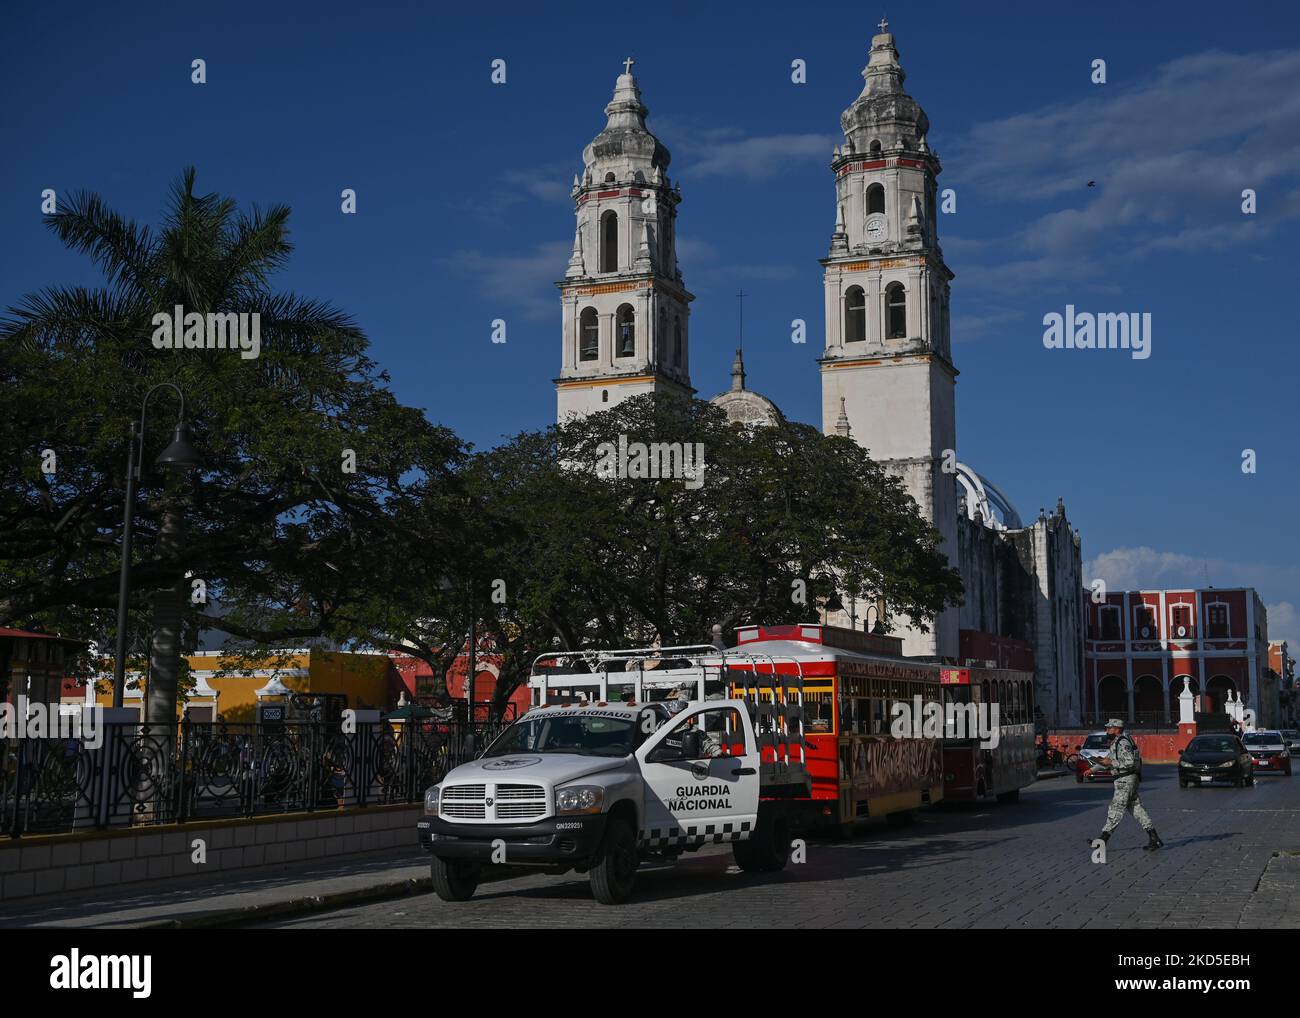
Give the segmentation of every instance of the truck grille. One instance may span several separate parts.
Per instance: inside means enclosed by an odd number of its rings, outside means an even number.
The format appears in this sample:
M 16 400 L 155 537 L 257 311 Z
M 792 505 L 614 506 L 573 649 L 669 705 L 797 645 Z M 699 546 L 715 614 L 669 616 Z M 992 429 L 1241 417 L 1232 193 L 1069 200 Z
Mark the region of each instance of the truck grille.
M 440 814 L 451 821 L 507 822 L 542 818 L 548 814 L 548 798 L 545 786 L 537 784 L 508 783 L 492 784 L 479 783 L 444 787 L 441 794 Z
M 546 811 L 546 806 L 544 802 L 528 803 L 519 803 L 503 802 L 496 805 L 495 811 L 497 819 L 519 819 L 541 817 Z
M 451 801 L 453 802 L 443 802 L 440 808 L 440 813 L 447 818 L 456 819 L 486 819 L 486 807 L 484 801 L 479 803 Z
M 537 799 L 545 801 L 545 790 L 542 786 L 530 784 L 503 784 L 496 785 L 496 799 L 499 801 L 529 799 Z

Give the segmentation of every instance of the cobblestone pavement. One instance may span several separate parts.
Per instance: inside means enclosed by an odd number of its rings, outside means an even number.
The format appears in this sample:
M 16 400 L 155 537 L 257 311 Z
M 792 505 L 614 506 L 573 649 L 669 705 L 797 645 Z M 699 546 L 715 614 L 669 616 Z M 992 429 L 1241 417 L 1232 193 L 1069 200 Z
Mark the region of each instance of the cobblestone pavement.
M 1260 776 L 1255 788 L 1178 788 L 1174 766 L 1147 767 L 1141 795 L 1166 845 L 1154 854 L 1140 850 L 1145 839 L 1133 818 L 1127 816 L 1110 842 L 1106 864 L 1092 864 L 1089 840 L 1100 831 L 1112 786 L 1056 778 L 1023 790 L 1019 804 L 924 809 L 910 828 L 891 828 L 877 822 L 861 827 L 852 840 L 808 839 L 807 862 L 775 875 L 747 876 L 735 869 L 729 850 L 713 847 L 674 866 L 643 869 L 633 902 L 616 908 L 592 901 L 585 876 L 520 875 L 482 885 L 470 903 L 443 903 L 432 894 L 347 908 L 267 925 L 286 928 L 579 927 L 750 927 L 767 919 L 778 926 L 897 928 L 1164 928 L 1300 926 L 1300 777 Z

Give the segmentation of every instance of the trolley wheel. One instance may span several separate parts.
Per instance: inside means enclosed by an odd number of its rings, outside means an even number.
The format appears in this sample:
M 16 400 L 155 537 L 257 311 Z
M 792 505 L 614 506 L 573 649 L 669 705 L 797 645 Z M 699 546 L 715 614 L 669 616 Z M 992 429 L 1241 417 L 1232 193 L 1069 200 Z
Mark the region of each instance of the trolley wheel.
M 597 901 L 607 905 L 620 904 L 626 901 L 631 895 L 635 882 L 639 859 L 635 836 L 631 826 L 623 818 L 611 819 L 590 871 L 590 882 L 593 894 Z
M 1018 802 L 1020 797 L 1020 790 L 1016 789 L 997 794 L 997 801 L 1000 803 L 1009 803 Z
M 435 891 L 441 900 L 451 902 L 467 901 L 474 895 L 480 878 L 480 865 L 466 860 L 444 859 L 434 856 L 431 865 L 431 876 Z
M 887 814 L 886 819 L 887 824 L 894 827 L 906 827 L 912 825 L 915 820 L 915 810 L 908 809 Z

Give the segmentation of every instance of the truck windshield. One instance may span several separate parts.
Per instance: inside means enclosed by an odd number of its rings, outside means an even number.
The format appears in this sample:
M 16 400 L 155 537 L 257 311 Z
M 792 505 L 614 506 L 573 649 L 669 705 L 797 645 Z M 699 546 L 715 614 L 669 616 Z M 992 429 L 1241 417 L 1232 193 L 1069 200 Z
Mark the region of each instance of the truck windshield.
M 485 757 L 496 757 L 518 752 L 539 753 L 566 753 L 584 755 L 618 757 L 628 755 L 633 751 L 635 735 L 640 730 L 632 717 L 620 718 L 576 714 L 564 715 L 559 714 L 518 721 L 499 738 L 485 753 Z

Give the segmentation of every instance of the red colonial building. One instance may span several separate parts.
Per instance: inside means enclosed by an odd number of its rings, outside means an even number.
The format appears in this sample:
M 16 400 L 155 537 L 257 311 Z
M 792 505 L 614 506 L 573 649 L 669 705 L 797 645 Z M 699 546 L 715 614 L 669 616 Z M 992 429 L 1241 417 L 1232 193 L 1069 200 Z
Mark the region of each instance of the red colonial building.
M 1103 600 L 1086 599 L 1086 626 L 1084 700 L 1087 723 L 1098 724 L 1110 716 L 1124 717 L 1131 725 L 1170 725 L 1178 722 L 1178 697 L 1186 677 L 1202 711 L 1221 711 L 1230 693 L 1234 693 L 1256 712 L 1259 724 L 1276 724 L 1277 695 L 1276 680 L 1270 680 L 1267 617 L 1263 602 L 1253 588 L 1208 589 L 1109 592 Z

